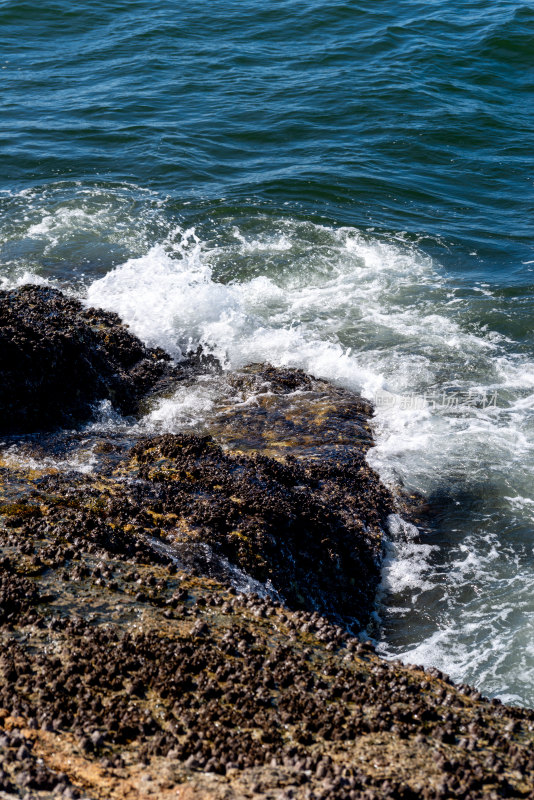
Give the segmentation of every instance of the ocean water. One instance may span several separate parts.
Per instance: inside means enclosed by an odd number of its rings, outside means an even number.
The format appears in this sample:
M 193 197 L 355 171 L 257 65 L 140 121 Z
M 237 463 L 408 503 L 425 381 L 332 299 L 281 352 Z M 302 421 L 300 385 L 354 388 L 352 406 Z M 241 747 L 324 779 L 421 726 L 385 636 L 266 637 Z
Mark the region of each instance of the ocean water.
M 534 7 L 514 0 L 348 1 L 281 0 L 277 2 L 103 0 L 0 0 L 0 285 L 10 287 L 29 280 L 57 285 L 93 304 L 118 311 L 144 341 L 162 346 L 178 358 L 198 343 L 216 354 L 228 369 L 258 360 L 298 367 L 362 392 L 376 403 L 376 446 L 368 458 L 390 485 L 421 492 L 429 506 L 429 522 L 420 531 L 392 517 L 376 617 L 369 631 L 386 656 L 438 667 L 489 695 L 534 706 L 534 226 Z M 207 392 L 181 393 L 152 409 L 141 423 L 145 430 L 178 430 L 203 420 L 213 401 Z

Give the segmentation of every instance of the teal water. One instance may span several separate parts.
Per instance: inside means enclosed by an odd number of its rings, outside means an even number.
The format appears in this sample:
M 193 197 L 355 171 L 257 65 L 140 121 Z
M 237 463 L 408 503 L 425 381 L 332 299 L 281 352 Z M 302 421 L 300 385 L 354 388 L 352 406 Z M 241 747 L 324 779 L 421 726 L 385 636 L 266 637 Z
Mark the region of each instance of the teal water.
M 249 2 L 81 2 L 0 0 L 0 280 L 6 287 L 28 280 L 51 282 L 121 314 L 144 340 L 164 346 L 177 357 L 199 343 L 214 351 L 229 368 L 258 358 L 298 366 L 363 392 L 377 403 L 377 446 L 369 458 L 387 481 L 422 491 L 434 509 L 434 522 L 420 534 L 392 519 L 382 592 L 372 633 L 385 654 L 441 667 L 453 677 L 514 702 L 534 704 L 534 491 L 534 342 L 532 320 L 534 289 L 534 8 L 514 0 L 403 2 Z M 207 397 L 179 397 L 148 415 L 144 426 L 175 430 L 210 411 Z

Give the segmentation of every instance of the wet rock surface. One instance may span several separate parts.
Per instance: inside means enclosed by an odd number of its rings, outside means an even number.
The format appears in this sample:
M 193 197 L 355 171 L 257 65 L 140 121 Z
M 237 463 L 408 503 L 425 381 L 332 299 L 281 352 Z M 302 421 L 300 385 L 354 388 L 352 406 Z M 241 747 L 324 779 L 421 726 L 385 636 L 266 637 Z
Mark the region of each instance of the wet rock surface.
M 115 314 L 94 309 L 87 309 L 78 301 L 48 287 L 26 286 L 16 290 L 0 292 L 0 433 L 41 430 L 89 417 L 95 402 L 107 399 L 121 412 L 127 414 L 135 412 L 142 397 L 167 377 L 179 378 L 183 370 L 171 364 L 169 357 L 163 351 L 148 349 L 122 325 Z
M 339 798 L 463 798 L 534 797 L 534 712 L 490 702 L 468 687 L 455 687 L 440 672 L 382 662 L 371 648 L 323 613 L 281 603 L 267 592 L 244 594 L 202 573 L 202 563 L 176 566 L 188 549 L 172 546 L 173 533 L 189 515 L 182 504 L 201 498 L 201 508 L 211 505 L 214 486 L 224 486 L 224 470 L 259 482 L 266 468 L 271 481 L 271 460 L 222 451 L 212 440 L 186 435 L 146 440 L 95 474 L 84 475 L 10 466 L 2 468 L 0 547 L 0 786 L 5 796 L 33 797 L 146 798 Z M 184 483 L 180 515 L 164 505 L 174 482 Z M 306 471 L 309 452 L 295 464 Z
M 134 510 L 136 522 L 156 524 L 157 533 L 185 552 L 193 542 L 209 546 L 261 582 L 268 581 L 291 608 L 305 608 L 343 619 L 349 625 L 357 616 L 356 627 L 370 615 L 378 582 L 382 524 L 393 509 L 393 500 L 358 453 L 348 462 L 293 460 L 282 462 L 259 455 L 253 457 L 225 452 L 209 438 L 185 435 L 167 436 L 140 442 L 132 451 L 130 466 L 136 467 L 137 480 L 129 489 L 128 508 Z
M 255 365 L 235 375 L 218 378 L 219 394 L 206 430 L 145 438 L 133 445 L 127 436 L 100 431 L 5 440 L 0 453 L 0 797 L 43 798 L 263 798 L 270 800 L 348 800 L 534 797 L 534 712 L 487 700 L 469 686 L 456 687 L 440 672 L 384 662 L 354 634 L 368 619 L 377 582 L 383 528 L 388 514 L 403 509 L 364 461 L 371 443 L 370 407 L 357 396 L 299 372 Z M 52 328 L 63 314 L 90 315 L 90 338 L 114 328 L 117 319 L 84 310 L 52 292 L 47 301 L 59 307 Z M 129 384 L 127 362 L 115 355 L 118 373 Z M 71 469 L 89 451 L 89 468 Z M 44 300 L 27 289 L 26 304 Z M 151 358 L 143 349 L 133 368 Z
M 223 445 L 244 453 L 258 453 L 280 459 L 288 455 L 297 460 L 305 458 L 315 460 L 335 459 L 340 462 L 364 456 L 373 443 L 370 423 L 373 413 L 372 406 L 358 395 L 324 381 L 316 379 L 297 369 L 282 369 L 263 364 L 255 364 L 227 376 L 227 387 L 217 408 L 217 412 L 209 420 L 209 432 Z

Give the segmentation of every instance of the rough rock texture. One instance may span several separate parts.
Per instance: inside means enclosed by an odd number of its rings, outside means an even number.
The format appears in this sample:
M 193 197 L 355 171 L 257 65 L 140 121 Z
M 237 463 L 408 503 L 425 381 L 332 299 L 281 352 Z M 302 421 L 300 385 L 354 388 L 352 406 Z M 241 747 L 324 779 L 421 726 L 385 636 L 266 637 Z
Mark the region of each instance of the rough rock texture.
M 320 461 L 287 459 L 283 462 L 261 455 L 249 456 L 225 452 L 209 438 L 186 435 L 167 435 L 139 443 L 132 451 L 136 480 L 126 491 L 136 524 L 157 521 L 157 535 L 172 542 L 177 553 L 191 551 L 192 543 L 209 547 L 214 553 L 222 555 L 261 582 L 268 581 L 291 608 L 307 608 L 340 618 L 359 629 L 372 609 L 379 576 L 379 565 L 382 539 L 381 526 L 394 507 L 392 498 L 356 448 L 345 463 L 330 458 Z
M 0 798 L 59 798 L 218 800 L 329 800 L 534 798 L 534 712 L 491 702 L 467 686 L 456 687 L 440 672 L 385 662 L 340 623 L 365 623 L 376 585 L 382 526 L 397 503 L 364 461 L 371 442 L 369 406 L 356 396 L 298 372 L 257 365 L 221 381 L 209 428 L 213 437 L 190 433 L 142 440 L 133 447 L 119 434 L 55 434 L 6 444 L 0 453 Z M 82 388 L 128 409 L 167 370 L 166 362 L 137 343 L 113 316 L 90 311 L 52 291 L 30 288 L 0 296 L 3 372 L 22 398 L 19 425 L 31 427 L 42 413 L 52 425 L 54 392 L 72 417 L 85 414 Z M 92 473 L 69 471 L 90 448 Z M 18 413 L 6 390 L 1 396 L 4 407 Z M 31 407 L 31 387 L 43 389 L 35 407 Z M 71 363 L 81 344 L 87 359 Z M 70 370 L 76 378 L 69 388 L 61 384 Z M 235 585 L 257 590 L 238 595 Z
M 364 459 L 372 440 L 369 430 L 370 407 L 358 397 L 297 371 L 255 366 L 226 383 L 215 376 L 209 380 L 221 384 L 221 401 L 210 423 L 225 449 L 210 437 L 187 434 L 163 436 L 142 440 L 129 451 L 115 441 L 97 441 L 93 450 L 110 451 L 111 464 L 96 481 L 63 478 L 59 472 L 54 479 L 58 498 L 47 504 L 47 524 L 55 524 L 59 532 L 75 526 L 86 538 L 101 537 L 111 546 L 131 548 L 134 537 L 146 547 L 147 538 L 189 572 L 235 581 L 237 569 L 245 572 L 240 584 L 253 589 L 253 581 L 268 583 L 271 593 L 291 607 L 318 611 L 356 631 L 365 625 L 373 608 L 378 583 L 383 530 L 388 515 L 396 509 L 396 502 Z M 71 508 L 68 503 L 71 491 L 99 495 L 93 504 Z M 25 522 L 28 533 L 44 524 L 36 517 Z M 236 387 L 255 403 L 241 404 Z M 45 474 L 50 474 L 49 460 L 43 451 Z M 233 404 L 228 405 L 225 390 L 230 392 Z M 21 476 L 20 486 L 23 491 L 28 480 Z M 29 448 L 29 464 L 37 463 Z
M 275 368 L 264 364 L 255 364 L 227 377 L 228 386 L 216 410 L 209 420 L 209 432 L 227 447 L 246 453 L 259 453 L 279 459 L 289 456 L 298 459 L 352 461 L 357 454 L 361 459 L 373 444 L 371 429 L 372 406 L 358 395 L 324 381 L 314 378 L 300 370 Z
M 267 567 L 273 558 L 273 578 L 282 581 L 291 570 L 297 582 L 312 574 L 307 547 L 331 570 L 339 569 L 329 552 L 343 546 L 349 530 L 335 501 L 339 489 L 331 475 L 317 477 L 312 468 L 325 466 L 313 454 L 313 430 L 318 436 L 316 456 L 324 447 L 337 449 L 352 477 L 349 417 L 341 410 L 356 399 L 315 383 L 287 405 L 289 394 L 276 395 L 271 381 L 257 399 L 256 412 L 247 411 L 252 427 L 249 441 L 222 416 L 217 427 L 224 439 L 240 436 L 241 451 L 224 452 L 211 440 L 197 436 L 161 437 L 140 443 L 131 454 L 117 452 L 114 440 L 99 442 L 103 456 L 94 475 L 68 474 L 44 461 L 17 462 L 9 453 L 0 470 L 0 797 L 170 798 L 344 800 L 534 797 L 534 713 L 488 701 L 468 687 L 456 687 L 437 671 L 385 663 L 341 625 L 308 608 L 292 610 L 267 594 L 237 594 L 233 587 L 205 576 L 211 571 L 235 582 L 237 572 L 215 552 L 219 547 L 243 566 L 254 567 L 253 550 L 233 550 L 229 530 L 241 530 L 244 542 L 252 536 Z M 282 547 L 293 547 L 288 573 L 259 533 L 268 530 Z M 287 453 L 290 426 L 298 459 L 269 458 L 253 453 L 252 440 L 260 452 Z M 372 551 L 377 542 L 353 528 L 354 546 Z M 211 543 L 213 558 L 196 558 L 202 532 Z M 292 423 L 294 411 L 301 418 L 307 401 L 306 441 Z M 327 527 L 312 528 L 316 512 Z M 312 540 L 322 530 L 322 548 Z M 296 594 L 290 602 L 307 606 Z M 328 437 L 341 426 L 344 435 Z M 392 501 L 383 489 L 386 509 Z M 293 503 L 294 490 L 303 502 Z
M 228 441 L 234 434 L 229 410 L 217 416 L 217 430 L 227 447 L 224 451 L 211 437 L 190 434 L 168 435 L 145 439 L 121 455 L 109 441 L 115 463 L 95 479 L 51 474 L 47 465 L 37 487 L 55 495 L 46 502 L 45 520 L 37 513 L 22 520 L 28 538 L 45 526 L 64 536 L 74 527 L 86 541 L 104 542 L 109 552 L 134 553 L 134 546 L 149 550 L 147 542 L 193 574 L 235 581 L 241 571 L 241 585 L 267 584 L 271 593 L 293 609 L 317 610 L 357 632 L 369 620 L 380 575 L 382 532 L 388 515 L 396 509 L 395 501 L 363 457 L 372 439 L 362 426 L 369 421 L 368 408 L 357 399 L 316 381 L 288 405 L 287 392 L 269 381 L 268 410 L 259 399 L 240 426 L 240 449 L 229 449 Z M 328 431 L 338 428 L 340 414 L 346 429 L 341 441 L 329 441 Z M 306 418 L 305 438 L 292 422 L 296 402 L 300 419 Z M 305 377 L 295 371 L 284 376 L 301 386 Z M 17 521 L 18 503 L 4 507 L 12 510 L 10 524 Z M 27 491 L 27 479 L 21 475 L 18 490 Z M 343 414 L 350 400 L 355 415 Z M 353 435 L 365 435 L 365 448 Z M 263 446 L 278 457 L 266 457 Z M 13 481 L 13 468 L 5 477 Z M 93 499 L 80 503 L 78 496 Z M 245 443 L 245 430 L 251 435 Z
M 49 522 L 43 493 L 5 518 L 9 524 L 1 533 L 3 597 L 17 597 L 0 624 L 0 790 L 19 797 L 162 798 L 233 798 L 375 800 L 382 798 L 534 798 L 534 713 L 488 701 L 467 687 L 455 687 L 441 673 L 382 662 L 368 647 L 316 613 L 290 611 L 268 597 L 240 594 L 214 581 L 177 571 L 162 555 L 110 529 L 89 535 L 76 525 L 61 527 Z M 39 528 L 28 528 L 20 513 L 38 506 L 42 515 L 26 514 L 26 520 L 42 520 Z M 21 581 L 34 582 L 36 591 L 20 595 Z
M 169 358 L 163 351 L 148 349 L 122 325 L 115 314 L 92 309 L 86 309 L 76 300 L 68 298 L 58 291 L 47 287 L 25 286 L 17 290 L 0 292 L 0 433 L 42 430 L 88 417 L 96 401 L 109 399 L 117 409 L 126 414 L 135 412 L 140 398 L 166 376 L 173 374 L 178 377 L 182 372 L 171 365 Z

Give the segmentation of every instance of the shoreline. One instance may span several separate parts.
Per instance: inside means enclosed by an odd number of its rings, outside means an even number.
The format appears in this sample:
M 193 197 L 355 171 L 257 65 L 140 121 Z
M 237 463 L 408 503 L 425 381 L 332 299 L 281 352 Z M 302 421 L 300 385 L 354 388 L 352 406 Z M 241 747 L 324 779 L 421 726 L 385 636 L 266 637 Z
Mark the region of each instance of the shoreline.
M 356 395 L 299 372 L 256 365 L 224 379 L 239 398 L 254 397 L 254 403 L 222 403 L 213 419 L 213 438 L 182 434 L 145 438 L 133 446 L 112 434 L 93 434 L 98 465 L 93 474 L 72 473 L 29 458 L 30 466 L 1 460 L 2 678 L 0 689 L 4 735 L 1 750 L 4 792 L 35 796 L 134 797 L 203 797 L 328 798 L 532 796 L 534 712 L 488 701 L 469 687 L 455 687 L 441 673 L 384 661 L 357 639 L 374 603 L 384 520 L 400 507 L 363 458 L 372 444 L 371 407 Z M 33 287 L 29 304 L 23 290 L 0 297 L 11 310 L 6 335 L 41 358 L 52 396 L 58 385 L 79 419 L 88 411 L 77 399 L 87 375 L 63 385 L 74 353 L 107 379 L 93 381 L 96 399 L 113 400 L 123 391 L 131 408 L 151 392 L 166 392 L 177 381 L 197 380 L 199 363 L 175 375 L 162 354 L 146 350 L 118 320 L 61 300 L 60 293 Z M 19 426 L 30 418 L 23 410 L 36 389 L 24 378 L 25 361 L 11 360 L 11 386 L 18 387 Z M 232 568 L 275 591 L 238 596 L 228 584 Z M 43 354 L 41 326 L 55 324 L 53 346 Z M 71 444 L 72 433 L 45 440 L 57 452 Z M 58 372 L 56 355 L 65 340 L 70 347 Z

